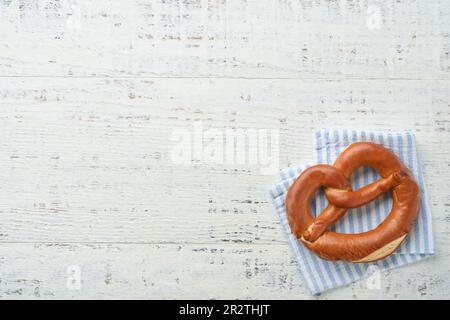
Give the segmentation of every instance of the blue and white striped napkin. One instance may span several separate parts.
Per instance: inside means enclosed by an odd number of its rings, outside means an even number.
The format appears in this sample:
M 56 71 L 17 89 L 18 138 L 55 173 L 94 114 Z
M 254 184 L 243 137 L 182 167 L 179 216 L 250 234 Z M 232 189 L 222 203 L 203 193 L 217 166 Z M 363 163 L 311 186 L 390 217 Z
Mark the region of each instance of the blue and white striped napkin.
M 273 186 L 270 190 L 282 225 L 287 235 L 307 284 L 313 294 L 318 294 L 326 290 L 345 285 L 364 278 L 369 275 L 375 265 L 381 270 L 390 269 L 414 262 L 434 254 L 434 239 L 432 229 L 432 218 L 413 134 L 407 132 L 403 133 L 354 131 L 338 129 L 334 130 L 322 129 L 315 133 L 315 159 L 317 163 L 323 163 L 332 164 L 340 153 L 351 143 L 361 141 L 370 141 L 383 145 L 395 153 L 409 168 L 416 178 L 421 190 L 421 209 L 415 227 L 400 248 L 393 254 L 378 262 L 361 264 L 342 262 L 332 262 L 321 259 L 302 245 L 292 234 L 286 217 L 285 200 L 289 187 L 302 171 L 309 166 L 290 167 L 280 172 L 280 182 Z M 359 233 L 375 228 L 389 214 L 392 204 L 391 194 L 388 193 L 363 207 L 349 210 L 346 216 L 331 227 L 333 231 L 344 233 Z M 377 172 L 367 167 L 362 167 L 352 177 L 352 185 L 355 190 L 380 178 Z M 313 204 L 313 214 L 317 215 L 326 207 L 327 201 L 322 191 Z

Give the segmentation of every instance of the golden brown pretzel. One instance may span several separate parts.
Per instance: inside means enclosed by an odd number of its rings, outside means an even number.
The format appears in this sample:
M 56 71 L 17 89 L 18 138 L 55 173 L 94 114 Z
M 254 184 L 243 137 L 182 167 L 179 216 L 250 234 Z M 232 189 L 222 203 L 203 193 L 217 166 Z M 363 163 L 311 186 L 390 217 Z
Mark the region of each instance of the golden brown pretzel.
M 371 262 L 387 257 L 399 247 L 414 224 L 419 211 L 420 197 L 420 190 L 414 178 L 407 168 L 392 152 L 378 144 L 366 142 L 358 142 L 350 145 L 341 153 L 332 166 L 323 164 L 310 167 L 304 171 L 300 175 L 287 191 L 286 206 L 289 224 L 293 233 L 304 245 L 322 258 L 329 260 L 343 260 L 353 262 Z M 382 223 L 372 230 L 357 234 L 341 234 L 327 230 L 333 223 L 346 214 L 348 208 L 354 208 L 366 204 L 389 190 L 392 190 L 393 206 L 390 213 Z M 369 166 L 375 169 L 380 175 L 382 179 L 353 192 L 349 180 L 353 172 L 362 166 Z M 315 220 L 310 211 L 311 198 L 320 187 L 324 187 L 326 196 L 329 202 L 328 206 Z

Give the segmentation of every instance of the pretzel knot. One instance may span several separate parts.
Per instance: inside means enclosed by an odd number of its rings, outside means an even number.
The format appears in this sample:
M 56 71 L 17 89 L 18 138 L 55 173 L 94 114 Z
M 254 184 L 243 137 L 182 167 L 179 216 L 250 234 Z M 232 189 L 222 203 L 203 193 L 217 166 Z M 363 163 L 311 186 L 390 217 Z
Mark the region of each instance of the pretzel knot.
M 309 249 L 322 258 L 329 260 L 342 260 L 352 262 L 369 262 L 379 260 L 388 256 L 398 248 L 412 228 L 419 212 L 420 200 L 420 190 L 412 175 L 406 167 L 392 152 L 378 144 L 366 142 L 359 142 L 350 145 L 341 153 L 332 166 L 322 164 L 313 166 L 305 170 L 290 187 L 286 199 L 286 205 L 288 220 L 293 234 Z M 373 230 L 357 234 L 345 234 L 329 231 L 328 228 L 347 213 L 348 209 L 362 206 L 372 201 L 388 191 L 392 191 L 393 203 L 391 211 L 384 221 Z M 349 179 L 353 172 L 364 165 L 374 168 L 380 175 L 381 179 L 358 190 L 353 191 Z M 329 203 L 325 210 L 315 219 L 311 213 L 310 208 L 311 199 L 320 187 L 325 187 L 325 194 Z

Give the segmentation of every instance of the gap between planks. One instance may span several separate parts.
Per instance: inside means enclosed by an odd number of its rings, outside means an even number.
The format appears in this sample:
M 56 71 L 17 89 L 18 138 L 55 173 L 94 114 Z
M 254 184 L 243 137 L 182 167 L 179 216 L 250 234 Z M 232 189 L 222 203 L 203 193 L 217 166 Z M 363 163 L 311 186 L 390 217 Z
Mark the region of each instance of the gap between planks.
M 209 80 L 207 79 L 216 80 L 279 80 L 296 81 L 300 80 L 315 81 L 313 80 L 322 81 L 427 81 L 431 82 L 435 81 L 444 82 L 450 82 L 450 78 L 419 78 L 387 77 L 354 77 L 350 76 L 340 77 L 240 77 L 218 76 L 152 76 L 144 75 L 142 76 L 130 75 L 65 75 L 0 75 L 0 79 L 6 79 L 10 78 L 19 79 L 35 78 L 50 79 L 127 79 L 172 79 L 176 80 L 181 79 L 200 79 Z

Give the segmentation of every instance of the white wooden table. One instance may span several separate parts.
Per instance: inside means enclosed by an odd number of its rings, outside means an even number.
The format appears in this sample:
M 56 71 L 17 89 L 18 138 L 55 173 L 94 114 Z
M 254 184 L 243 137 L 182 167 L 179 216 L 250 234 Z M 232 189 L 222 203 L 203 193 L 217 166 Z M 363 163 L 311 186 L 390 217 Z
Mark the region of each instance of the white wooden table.
M 252 0 L 80 1 L 2 0 L 0 6 L 0 297 L 6 299 L 51 298 L 264 298 L 276 299 L 391 298 L 448 298 L 450 284 L 450 1 L 338 1 Z M 173 163 L 174 129 L 192 130 L 199 122 L 205 130 L 265 129 L 279 132 L 279 167 L 312 161 L 312 133 L 317 127 L 342 126 L 351 128 L 411 130 L 416 136 L 433 212 L 438 255 L 428 260 L 382 274 L 380 289 L 370 290 L 361 282 L 314 297 L 308 291 L 286 241 L 267 191 L 277 176 L 262 174 L 258 165 L 195 160 L 182 164 Z

